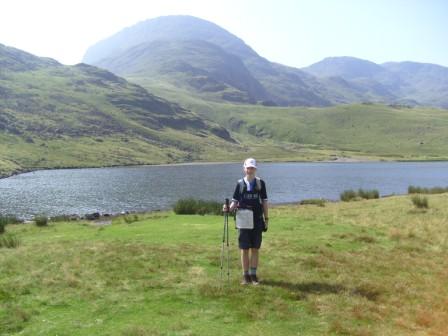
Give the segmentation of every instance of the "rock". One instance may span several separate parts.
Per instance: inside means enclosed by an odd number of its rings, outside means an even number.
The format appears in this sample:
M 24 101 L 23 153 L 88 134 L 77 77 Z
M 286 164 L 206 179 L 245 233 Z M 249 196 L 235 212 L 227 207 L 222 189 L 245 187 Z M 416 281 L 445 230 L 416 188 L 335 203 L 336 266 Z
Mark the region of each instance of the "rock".
M 98 212 L 94 212 L 96 213 L 87 214 L 85 215 L 85 219 L 90 220 L 95 220 L 100 218 L 100 213 Z

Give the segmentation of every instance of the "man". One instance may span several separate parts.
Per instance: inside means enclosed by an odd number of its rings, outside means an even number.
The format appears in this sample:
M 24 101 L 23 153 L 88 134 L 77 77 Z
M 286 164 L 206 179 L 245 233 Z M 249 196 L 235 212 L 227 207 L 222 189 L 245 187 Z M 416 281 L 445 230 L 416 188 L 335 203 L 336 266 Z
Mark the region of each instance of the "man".
M 268 227 L 268 207 L 266 185 L 264 181 L 256 177 L 257 165 L 256 160 L 252 158 L 248 158 L 244 162 L 243 166 L 245 175 L 243 179 L 239 180 L 235 189 L 232 201 L 228 210 L 224 204 L 224 211 L 233 211 L 236 209 L 249 209 L 253 211 L 253 229 L 239 229 L 239 246 L 241 253 L 241 261 L 243 273 L 243 277 L 242 284 L 245 285 L 251 283 L 255 285 L 259 284 L 257 276 L 257 270 L 259 258 L 259 250 L 261 246 L 262 238 L 262 231 L 266 232 Z

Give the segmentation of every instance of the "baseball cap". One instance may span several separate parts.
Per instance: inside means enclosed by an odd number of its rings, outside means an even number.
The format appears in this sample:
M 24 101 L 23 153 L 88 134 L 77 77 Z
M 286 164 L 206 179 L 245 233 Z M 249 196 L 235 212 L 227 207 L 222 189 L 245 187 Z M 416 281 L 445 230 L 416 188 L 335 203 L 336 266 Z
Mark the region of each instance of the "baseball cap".
M 246 168 L 250 167 L 257 168 L 256 160 L 253 158 L 247 158 L 244 162 L 244 168 Z

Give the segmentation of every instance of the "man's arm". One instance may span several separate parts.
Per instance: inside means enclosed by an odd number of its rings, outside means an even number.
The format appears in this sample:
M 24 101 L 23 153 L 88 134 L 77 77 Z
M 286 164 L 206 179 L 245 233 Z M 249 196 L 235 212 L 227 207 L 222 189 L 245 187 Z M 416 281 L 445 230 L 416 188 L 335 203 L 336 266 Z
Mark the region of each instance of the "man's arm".
M 268 202 L 267 200 L 263 200 L 263 210 L 264 218 L 266 222 L 269 220 L 268 211 Z
M 225 203 L 223 206 L 223 211 L 225 212 L 229 212 L 227 211 L 233 212 L 237 206 L 238 204 L 238 200 L 240 197 L 239 192 L 239 190 L 240 192 L 238 183 L 237 185 L 234 192 L 233 197 L 229 206 L 229 208 L 226 208 Z
M 263 212 L 265 223 L 265 230 L 267 230 L 269 220 L 268 209 L 268 199 L 267 194 L 266 185 L 264 181 L 262 181 L 261 199 L 262 201 Z

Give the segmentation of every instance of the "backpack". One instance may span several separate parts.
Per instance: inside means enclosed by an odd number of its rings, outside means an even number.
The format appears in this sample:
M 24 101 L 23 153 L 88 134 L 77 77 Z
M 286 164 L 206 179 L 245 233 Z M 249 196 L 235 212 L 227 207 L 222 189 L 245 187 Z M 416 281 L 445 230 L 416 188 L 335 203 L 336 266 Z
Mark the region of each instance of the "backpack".
M 255 192 L 256 190 L 259 194 L 260 192 L 262 187 L 261 183 L 261 179 L 259 177 L 255 177 Z M 244 179 L 239 179 L 241 180 L 238 180 L 240 195 L 242 195 L 246 186 Z M 262 201 L 260 195 L 259 196 L 259 203 L 262 204 Z

